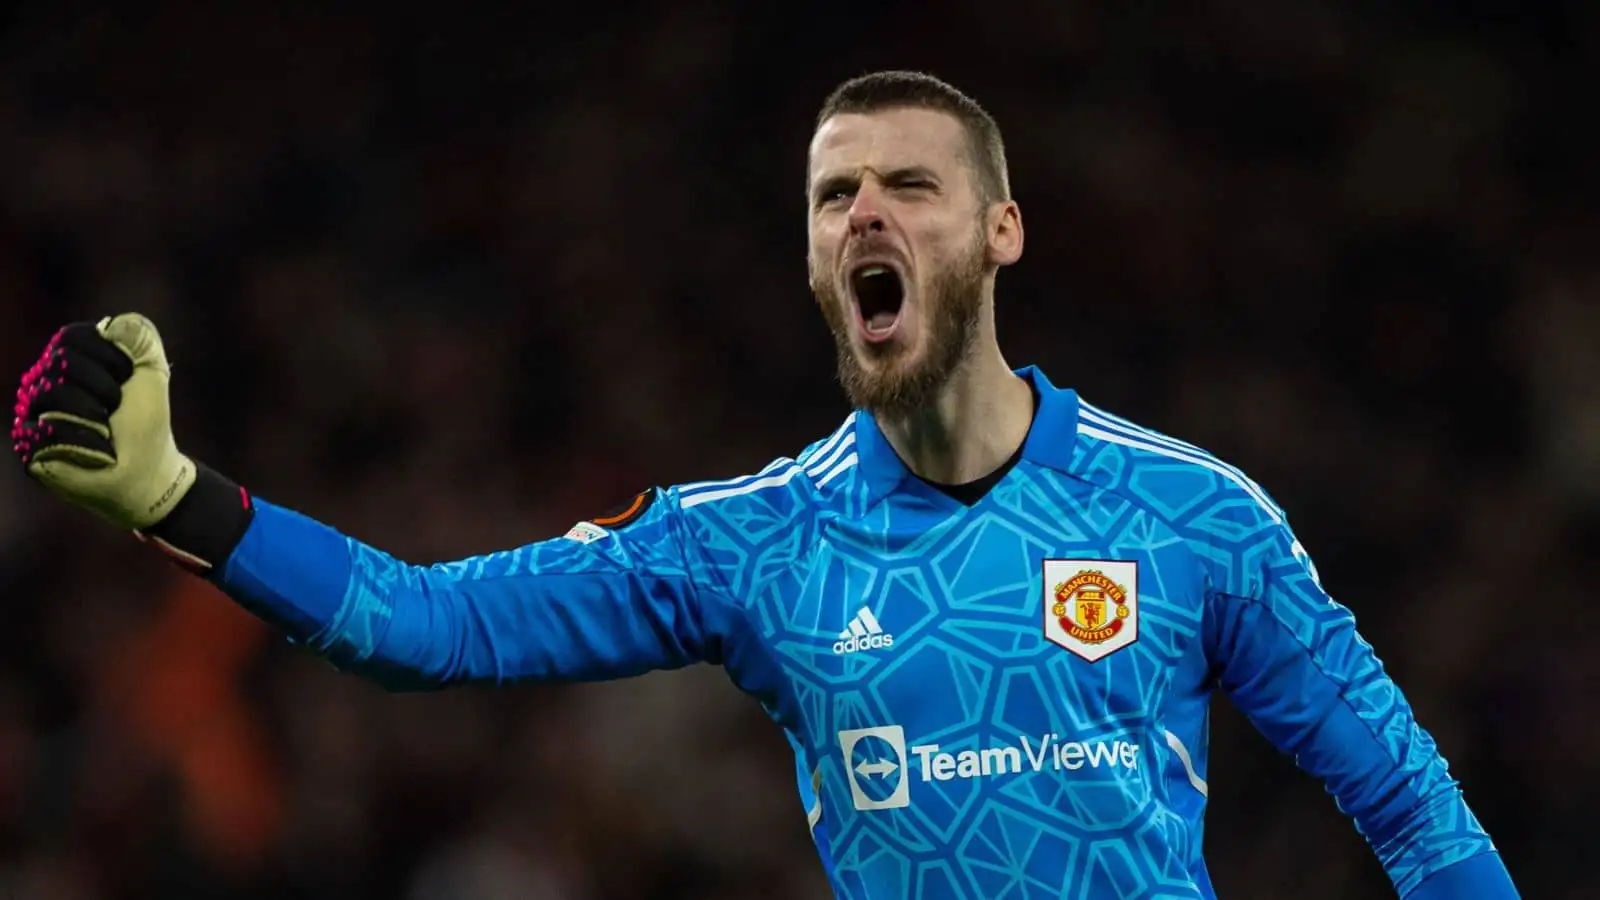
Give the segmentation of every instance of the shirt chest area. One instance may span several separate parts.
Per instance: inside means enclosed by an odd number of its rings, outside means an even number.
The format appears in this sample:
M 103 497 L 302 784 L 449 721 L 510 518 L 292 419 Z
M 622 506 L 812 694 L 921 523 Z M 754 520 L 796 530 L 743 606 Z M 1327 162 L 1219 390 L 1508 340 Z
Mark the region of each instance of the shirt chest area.
M 1074 514 L 981 503 L 957 516 L 905 515 L 836 523 L 821 529 L 786 602 L 788 622 L 775 645 L 794 689 L 804 729 L 819 743 L 836 732 L 893 725 L 922 741 L 981 740 L 984 734 L 1055 736 L 1056 746 L 1070 746 L 1072 737 L 1129 735 L 1158 716 L 1180 662 L 1198 647 L 1203 586 L 1198 564 L 1187 547 L 1138 510 L 1108 511 L 1104 522 L 1088 506 Z

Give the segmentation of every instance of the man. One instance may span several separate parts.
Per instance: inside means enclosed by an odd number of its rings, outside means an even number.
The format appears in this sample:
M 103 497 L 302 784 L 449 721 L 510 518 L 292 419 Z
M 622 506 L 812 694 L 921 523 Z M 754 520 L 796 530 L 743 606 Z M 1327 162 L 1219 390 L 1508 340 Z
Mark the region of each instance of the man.
M 846 82 L 823 105 L 811 145 L 807 184 L 810 283 L 838 346 L 839 378 L 856 409 L 832 435 L 747 477 L 647 490 L 612 515 L 578 523 L 565 536 L 450 564 L 416 568 L 247 491 L 179 453 L 168 425 L 166 358 L 153 325 L 133 314 L 63 329 L 22 383 L 14 441 L 31 475 L 63 497 L 153 541 L 318 655 L 398 690 L 462 684 L 609 679 L 704 661 L 719 664 L 783 727 L 794 747 L 802 802 L 836 893 L 842 898 L 1213 897 L 1202 850 L 1209 697 L 1218 685 L 1273 742 L 1326 784 L 1371 843 L 1401 897 L 1515 898 L 1508 874 L 1428 736 L 1355 629 L 1350 613 L 1329 598 L 1279 506 L 1239 470 L 1196 448 L 1103 413 L 1034 368 L 1012 371 L 995 340 L 994 278 L 1023 253 L 1023 222 L 1009 191 L 1001 135 L 989 115 L 954 88 L 921 73 L 881 72 Z

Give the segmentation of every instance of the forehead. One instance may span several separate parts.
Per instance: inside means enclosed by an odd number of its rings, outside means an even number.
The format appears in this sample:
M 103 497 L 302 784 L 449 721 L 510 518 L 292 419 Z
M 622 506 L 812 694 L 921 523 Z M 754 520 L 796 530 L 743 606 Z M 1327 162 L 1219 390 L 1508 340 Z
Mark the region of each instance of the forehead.
M 952 177 L 960 170 L 967 151 L 964 129 L 954 116 L 941 111 L 918 108 L 896 108 L 868 113 L 843 113 L 829 118 L 817 129 L 810 146 L 808 175 L 813 179 L 820 175 L 846 173 L 869 169 L 880 172 L 907 166 L 921 166 Z

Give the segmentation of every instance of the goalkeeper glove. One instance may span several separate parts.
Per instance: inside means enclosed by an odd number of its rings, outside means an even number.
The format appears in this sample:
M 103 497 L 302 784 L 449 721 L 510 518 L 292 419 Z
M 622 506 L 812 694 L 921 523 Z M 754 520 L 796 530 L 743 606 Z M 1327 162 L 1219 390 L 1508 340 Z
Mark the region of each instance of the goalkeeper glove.
M 248 494 L 235 484 L 180 452 L 172 433 L 168 387 L 170 368 L 158 330 L 143 315 L 123 314 L 91 324 L 70 324 L 56 333 L 35 365 L 23 376 L 16 403 L 12 433 L 13 449 L 31 476 L 57 496 L 155 544 L 192 571 L 209 574 L 227 558 L 249 524 L 253 511 Z

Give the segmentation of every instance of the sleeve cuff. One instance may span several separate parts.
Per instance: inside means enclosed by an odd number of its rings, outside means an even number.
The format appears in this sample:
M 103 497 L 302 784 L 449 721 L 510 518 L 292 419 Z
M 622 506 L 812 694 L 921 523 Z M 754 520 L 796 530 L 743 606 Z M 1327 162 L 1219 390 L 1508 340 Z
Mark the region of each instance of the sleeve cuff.
M 135 534 L 159 548 L 183 568 L 213 581 L 220 579 L 229 557 L 244 535 L 254 517 L 254 505 L 246 489 L 197 461 L 196 482 L 169 515 L 155 525 Z

